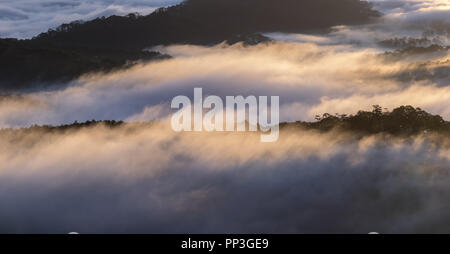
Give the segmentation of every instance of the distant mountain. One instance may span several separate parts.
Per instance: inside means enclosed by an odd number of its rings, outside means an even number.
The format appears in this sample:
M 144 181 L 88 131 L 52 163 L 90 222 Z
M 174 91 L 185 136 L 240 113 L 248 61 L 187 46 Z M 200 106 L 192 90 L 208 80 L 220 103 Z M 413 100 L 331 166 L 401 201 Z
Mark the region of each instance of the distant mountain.
M 221 42 L 237 35 L 243 35 L 266 32 L 301 32 L 326 29 L 336 25 L 347 25 L 367 23 L 374 17 L 378 17 L 379 13 L 373 10 L 368 2 L 357 0 L 187 0 L 181 4 L 167 8 L 162 8 L 147 16 L 140 16 L 134 13 L 124 17 L 114 16 L 107 18 L 100 18 L 87 22 L 77 22 L 63 25 L 55 30 L 51 30 L 36 37 L 34 41 L 55 43 L 64 46 L 93 46 L 105 48 L 142 48 L 157 45 L 183 43 L 207 45 Z
M 240 41 L 250 45 L 270 40 L 260 33 L 265 32 L 300 32 L 324 30 L 336 25 L 347 25 L 367 23 L 381 14 L 373 10 L 368 2 L 357 0 L 187 0 L 181 4 L 166 8 L 162 8 L 147 16 L 133 14 L 98 18 L 87 22 L 78 21 L 62 25 L 56 29 L 41 34 L 30 40 L 0 39 L 0 91 L 12 91 L 32 87 L 36 85 L 47 86 L 52 83 L 74 79 L 85 73 L 96 71 L 108 71 L 129 66 L 135 61 L 158 59 L 165 57 L 155 53 L 144 52 L 143 49 L 156 45 L 183 44 L 211 45 L 226 41 L 232 44 Z

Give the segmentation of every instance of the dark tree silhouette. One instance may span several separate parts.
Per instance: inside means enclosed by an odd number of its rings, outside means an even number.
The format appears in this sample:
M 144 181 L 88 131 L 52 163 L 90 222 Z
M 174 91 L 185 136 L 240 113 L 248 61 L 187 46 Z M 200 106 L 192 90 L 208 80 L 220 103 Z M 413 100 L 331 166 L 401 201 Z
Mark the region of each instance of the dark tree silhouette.
M 60 81 L 67 81 L 92 71 L 108 71 L 129 66 L 129 64 L 139 60 L 159 59 L 164 56 L 154 53 L 142 52 L 144 48 L 156 45 L 179 44 L 187 43 L 192 44 L 209 45 L 227 41 L 234 43 L 241 41 L 247 44 L 255 44 L 269 40 L 259 32 L 301 32 L 327 29 L 331 26 L 344 24 L 348 25 L 365 23 L 379 15 L 367 2 L 358 0 L 187 0 L 181 4 L 167 8 L 162 8 L 147 16 L 133 14 L 98 18 L 89 22 L 77 21 L 63 25 L 40 35 L 31 40 L 0 39 L 0 91 L 23 89 Z
M 402 106 L 390 111 L 381 111 L 381 106 L 375 105 L 373 111 L 360 111 L 355 115 L 350 116 L 338 114 L 333 115 L 326 113 L 321 116 L 317 116 L 317 121 L 312 122 L 281 123 L 281 130 L 288 128 L 299 129 L 310 129 L 325 132 L 333 130 L 345 131 L 353 134 L 356 136 L 373 135 L 371 134 L 385 133 L 397 136 L 407 136 L 426 133 L 435 133 L 449 137 L 450 135 L 450 122 L 445 121 L 440 115 L 433 115 L 419 108 L 415 108 L 411 106 Z M 136 127 L 148 126 L 152 126 L 155 122 L 129 123 L 125 123 L 121 121 L 97 121 L 93 120 L 82 123 L 76 121 L 72 124 L 57 126 L 42 126 L 34 125 L 29 128 L 15 129 L 0 129 L 0 136 L 5 133 L 30 134 L 37 131 L 46 132 L 63 132 L 77 130 L 102 125 L 111 128 L 115 128 L 131 124 Z
M 383 111 L 381 106 L 375 105 L 372 111 L 360 111 L 355 115 L 333 115 L 326 113 L 321 116 L 316 116 L 316 122 L 309 123 L 307 122 L 298 122 L 294 125 L 300 127 L 314 129 L 322 131 L 328 131 L 333 129 L 337 129 L 368 134 L 383 133 L 387 133 L 395 135 L 411 135 L 426 132 L 434 132 L 450 134 L 450 123 L 446 121 L 439 115 L 433 115 L 419 108 L 415 108 L 411 106 L 402 106 L 391 111 Z M 285 124 L 284 127 L 288 126 L 292 126 L 292 124 Z
M 367 23 L 374 17 L 378 17 L 379 13 L 373 10 L 368 2 L 357 0 L 187 0 L 180 4 L 167 8 L 162 8 L 146 17 L 133 14 L 124 17 L 114 16 L 107 18 L 99 18 L 92 21 L 83 23 L 79 21 L 63 25 L 55 30 L 51 30 L 36 37 L 35 41 L 55 43 L 62 46 L 90 46 L 117 48 L 142 48 L 157 45 L 163 45 L 176 43 L 205 44 L 215 44 L 229 39 L 239 35 L 244 36 L 264 32 L 302 32 L 327 29 L 336 25 L 347 25 Z

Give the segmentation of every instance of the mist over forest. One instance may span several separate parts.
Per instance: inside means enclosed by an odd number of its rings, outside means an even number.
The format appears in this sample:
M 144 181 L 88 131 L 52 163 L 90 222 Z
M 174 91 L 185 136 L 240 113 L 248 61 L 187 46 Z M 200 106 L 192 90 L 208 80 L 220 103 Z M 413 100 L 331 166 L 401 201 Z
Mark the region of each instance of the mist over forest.
M 450 233 L 449 199 L 450 121 L 450 4 L 445 0 L 360 1 L 356 0 L 142 0 L 39 1 L 20 0 L 0 3 L 0 205 L 0 233 L 252 233 Z M 260 143 L 258 132 L 175 132 L 170 128 L 171 100 L 178 95 L 192 96 L 196 87 L 202 87 L 204 95 L 231 96 L 280 96 L 280 139 L 274 143 Z

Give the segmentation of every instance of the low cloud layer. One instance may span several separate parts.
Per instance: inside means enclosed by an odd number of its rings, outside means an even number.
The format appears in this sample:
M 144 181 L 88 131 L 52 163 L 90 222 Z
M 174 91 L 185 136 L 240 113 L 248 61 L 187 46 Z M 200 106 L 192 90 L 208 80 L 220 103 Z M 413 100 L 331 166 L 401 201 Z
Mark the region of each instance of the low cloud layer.
M 42 130 L 0 130 L 0 233 L 65 233 L 75 231 L 82 233 L 365 233 L 375 231 L 383 233 L 449 233 L 449 178 L 450 142 L 448 137 L 431 134 L 405 138 L 396 138 L 382 135 L 356 138 L 350 133 L 319 133 L 312 131 L 282 129 L 277 143 L 260 143 L 260 133 L 174 133 L 168 125 L 170 99 L 178 95 L 192 96 L 195 87 L 202 87 L 204 95 L 232 96 L 241 95 L 280 96 L 281 121 L 312 120 L 316 114 L 329 113 L 352 114 L 377 104 L 390 109 L 409 104 L 450 119 L 450 56 L 447 49 L 425 53 L 388 55 L 378 41 L 398 36 L 421 36 L 438 37 L 442 46 L 448 36 L 435 27 L 447 26 L 445 16 L 437 26 L 432 22 L 422 27 L 414 26 L 414 21 L 425 15 L 432 20 L 442 10 L 448 13 L 448 1 L 377 1 L 388 16 L 378 23 L 361 27 L 337 27 L 329 35 L 293 34 L 269 34 L 279 41 L 248 47 L 238 44 L 230 46 L 224 44 L 210 47 L 175 45 L 151 49 L 170 54 L 173 58 L 138 65 L 127 70 L 106 74 L 90 74 L 68 84 L 59 84 L 61 89 L 0 96 L 0 128 L 50 124 L 55 125 L 92 120 L 124 120 L 128 122 L 161 121 L 150 125 L 131 123 L 112 129 L 100 126 L 64 132 L 46 132 Z M 20 22 L 27 23 L 25 10 L 23 16 L 8 14 L 9 19 L 0 21 L 0 31 L 11 33 L 4 24 L 18 24 L 17 34 L 33 33 L 43 24 L 36 20 L 36 27 L 21 30 Z M 117 2 L 125 12 L 143 6 L 163 5 L 167 1 Z M 68 12 L 84 6 L 91 12 L 99 9 L 77 1 Z M 7 6 L 19 5 L 25 1 L 17 1 Z
M 329 113 L 341 113 L 352 114 L 361 109 L 370 109 L 375 103 L 391 109 L 401 105 L 410 104 L 450 119 L 449 99 L 450 69 L 448 50 L 419 54 L 408 54 L 390 58 L 382 53 L 388 49 L 381 46 L 380 41 L 407 36 L 418 38 L 425 35 L 430 44 L 448 45 L 448 35 L 443 32 L 449 27 L 445 19 L 438 18 L 446 29 L 434 30 L 434 11 L 439 10 L 448 14 L 448 3 L 440 1 L 377 1 L 376 7 L 391 13 L 378 22 L 370 25 L 351 27 L 335 27 L 331 33 L 326 35 L 296 34 L 267 34 L 278 42 L 250 47 L 245 47 L 239 44 L 231 46 L 221 45 L 210 47 L 175 45 L 167 47 L 157 47 L 153 49 L 174 56 L 170 59 L 139 65 L 131 69 L 110 74 L 95 74 L 84 77 L 69 84 L 60 84 L 61 90 L 36 92 L 18 96 L 5 96 L 0 98 L 0 127 L 18 127 L 36 124 L 64 124 L 76 121 L 99 120 L 114 120 L 145 121 L 163 118 L 170 114 L 168 107 L 171 99 L 178 95 L 192 96 L 194 87 L 202 87 L 205 94 L 224 96 L 247 95 L 280 96 L 281 121 L 312 120 L 316 114 Z M 425 27 L 414 27 L 413 22 L 400 22 L 400 17 L 413 15 L 415 13 L 424 13 L 430 18 L 430 22 L 421 22 Z M 132 2 L 129 6 L 139 5 Z
M 61 124 L 91 120 L 150 120 L 162 118 L 171 112 L 169 107 L 171 99 L 178 95 L 193 96 L 194 87 L 202 87 L 204 95 L 233 96 L 241 95 L 270 96 L 280 96 L 280 112 L 282 121 L 312 120 L 316 114 L 329 113 L 341 113 L 352 114 L 361 109 L 370 109 L 372 105 L 379 104 L 390 109 L 407 104 L 415 105 L 450 120 L 450 110 L 449 105 L 450 91 L 448 87 L 449 76 L 445 75 L 436 81 L 426 80 L 404 82 L 395 77 L 402 73 L 423 72 L 423 63 L 434 63 L 424 69 L 432 73 L 435 68 L 448 68 L 448 51 L 389 60 L 376 49 L 361 49 L 352 45 L 320 45 L 312 43 L 284 42 L 278 42 L 250 47 L 245 47 L 239 44 L 233 46 L 219 45 L 214 47 L 186 46 L 159 47 L 155 49 L 174 56 L 174 58 L 140 65 L 124 71 L 104 75 L 100 74 L 83 77 L 65 89 L 12 96 L 6 96 L 0 99 L 0 127 L 18 127 L 36 124 Z
M 450 223 L 448 198 L 450 193 L 448 169 L 450 154 L 448 139 L 434 136 L 414 137 L 405 140 L 379 136 L 356 139 L 347 134 L 339 133 L 321 134 L 309 131 L 282 131 L 279 143 L 261 144 L 256 133 L 186 133 L 174 134 L 167 126 L 156 124 L 150 127 L 128 126 L 111 129 L 99 126 L 66 133 L 20 132 L 0 132 L 0 200 L 2 207 L 0 214 L 0 232 L 17 233 L 65 233 L 75 231 L 82 233 L 365 233 L 376 231 L 386 233 L 448 233 Z

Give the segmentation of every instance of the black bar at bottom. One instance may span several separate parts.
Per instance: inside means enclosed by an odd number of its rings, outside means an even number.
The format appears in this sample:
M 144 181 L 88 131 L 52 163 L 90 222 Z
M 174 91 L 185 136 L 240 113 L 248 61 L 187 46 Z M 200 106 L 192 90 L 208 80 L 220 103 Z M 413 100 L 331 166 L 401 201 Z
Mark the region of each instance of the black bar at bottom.
M 408 249 L 418 250 L 423 249 L 430 253 L 431 248 L 446 247 L 449 238 L 445 235 L 346 235 L 84 235 L 6 235 L 0 236 L 0 244 L 4 247 L 11 244 L 16 250 L 22 247 L 28 248 L 49 250 L 51 249 L 60 250 L 63 254 L 65 249 L 70 250 L 88 251 L 98 250 L 102 251 L 109 250 L 129 252 L 134 249 L 144 253 L 154 253 L 154 250 L 180 253 L 277 253 L 284 250 L 310 253 L 312 249 L 314 252 L 329 251 L 357 251 L 361 253 L 377 251 L 381 253 L 388 251 L 404 251 Z

